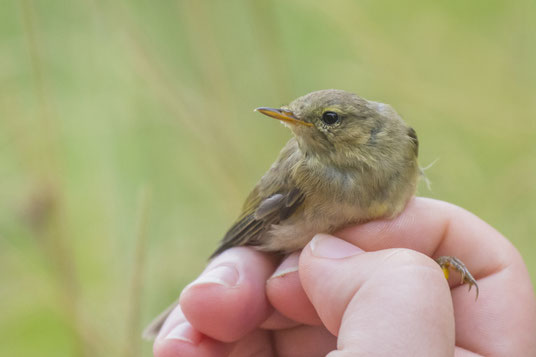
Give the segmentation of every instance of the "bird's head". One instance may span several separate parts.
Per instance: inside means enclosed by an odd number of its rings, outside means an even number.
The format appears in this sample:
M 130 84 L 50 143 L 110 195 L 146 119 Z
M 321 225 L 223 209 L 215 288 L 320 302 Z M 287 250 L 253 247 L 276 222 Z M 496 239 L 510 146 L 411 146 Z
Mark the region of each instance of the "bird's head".
M 370 150 L 381 149 L 383 141 L 392 139 L 392 132 L 405 126 L 398 114 L 388 105 L 366 100 L 356 95 L 342 90 L 328 89 L 313 92 L 296 99 L 288 105 L 278 108 L 259 107 L 255 110 L 266 115 L 280 120 L 293 131 L 301 150 L 307 155 L 319 157 L 324 162 L 328 161 L 343 166 L 350 165 L 361 158 L 365 159 L 364 155 L 369 155 Z

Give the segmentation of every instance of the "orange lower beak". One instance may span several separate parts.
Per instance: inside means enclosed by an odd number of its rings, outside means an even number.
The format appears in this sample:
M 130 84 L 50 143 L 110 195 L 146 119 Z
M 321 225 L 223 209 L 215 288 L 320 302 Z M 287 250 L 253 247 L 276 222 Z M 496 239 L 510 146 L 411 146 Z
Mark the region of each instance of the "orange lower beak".
M 265 107 L 259 107 L 254 110 L 263 114 L 276 119 L 293 124 L 308 126 L 313 126 L 313 124 L 299 119 L 290 111 L 285 109 L 281 109 Z

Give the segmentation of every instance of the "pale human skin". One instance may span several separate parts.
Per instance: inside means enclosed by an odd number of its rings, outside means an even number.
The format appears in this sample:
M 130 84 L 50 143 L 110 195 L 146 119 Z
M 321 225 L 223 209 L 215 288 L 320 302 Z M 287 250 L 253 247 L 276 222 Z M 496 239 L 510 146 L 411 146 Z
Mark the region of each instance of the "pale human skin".
M 536 300 L 529 276 L 521 256 L 511 243 L 493 228 L 469 212 L 448 203 L 424 198 L 412 199 L 401 215 L 392 220 L 377 220 L 336 232 L 337 238 L 320 234 L 301 251 L 291 255 L 279 265 L 270 256 L 246 247 L 232 248 L 213 259 L 200 277 L 183 290 L 179 306 L 168 317 L 154 344 L 154 356 L 159 357 L 188 356 L 330 356 L 473 356 L 536 356 Z M 480 288 L 479 298 L 475 301 L 474 291 L 468 293 L 466 285 L 460 287 L 458 274 L 452 274 L 448 285 L 434 258 L 447 253 L 461 258 L 474 274 Z

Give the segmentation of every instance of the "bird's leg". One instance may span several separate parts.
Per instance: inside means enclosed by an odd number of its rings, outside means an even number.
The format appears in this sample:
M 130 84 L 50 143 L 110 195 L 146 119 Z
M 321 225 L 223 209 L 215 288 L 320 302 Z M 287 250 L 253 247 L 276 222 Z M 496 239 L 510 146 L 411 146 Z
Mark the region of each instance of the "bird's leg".
M 451 268 L 455 270 L 461 274 L 461 284 L 469 284 L 469 292 L 474 284 L 476 291 L 476 296 L 475 301 L 478 297 L 479 293 L 479 289 L 475 279 L 466 267 L 464 263 L 457 258 L 452 256 L 441 256 L 435 260 L 442 269 L 446 278 L 448 279 L 450 271 L 448 270 Z

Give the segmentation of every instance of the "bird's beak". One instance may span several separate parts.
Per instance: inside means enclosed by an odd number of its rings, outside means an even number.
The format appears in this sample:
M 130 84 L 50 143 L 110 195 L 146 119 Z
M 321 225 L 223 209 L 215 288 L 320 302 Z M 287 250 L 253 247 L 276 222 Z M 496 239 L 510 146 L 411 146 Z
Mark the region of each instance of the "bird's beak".
M 290 111 L 285 109 L 280 109 L 265 107 L 259 107 L 254 110 L 268 116 L 288 123 L 307 126 L 313 126 L 313 124 L 299 119 Z

